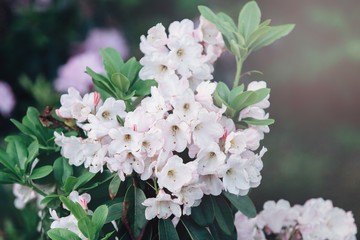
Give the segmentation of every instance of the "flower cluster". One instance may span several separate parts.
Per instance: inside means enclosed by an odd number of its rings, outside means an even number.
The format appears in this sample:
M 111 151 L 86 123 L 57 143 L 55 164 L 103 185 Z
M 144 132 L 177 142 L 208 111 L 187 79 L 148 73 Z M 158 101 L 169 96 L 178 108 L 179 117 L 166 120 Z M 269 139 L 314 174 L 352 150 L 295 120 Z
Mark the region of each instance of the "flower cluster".
M 354 235 L 358 232 L 351 212 L 346 212 L 342 209 L 333 206 L 332 201 L 319 198 L 309 200 L 303 205 L 296 205 L 291 207 L 288 201 L 284 200 L 280 200 L 277 202 L 269 201 L 264 204 L 264 210 L 259 213 L 255 218 L 250 219 L 239 212 L 235 215 L 235 226 L 237 230 L 239 240 L 244 239 L 244 240 L 255 239 L 260 240 L 272 236 L 277 236 L 277 238 L 286 240 L 291 239 L 302 239 L 306 240 L 321 239 L 335 240 L 338 239 L 349 240 L 356 239 Z
M 169 37 L 166 36 L 164 27 L 160 24 L 150 29 L 148 37 L 142 37 L 141 49 L 146 53 L 141 62 L 144 66 L 139 73 L 143 79 L 154 78 L 160 86 L 151 88 L 151 96 L 144 98 L 133 112 L 126 112 L 126 104 L 109 96 L 104 102 L 100 100 L 100 94 L 96 92 L 85 94 L 82 98 L 78 91 L 70 87 L 68 93 L 61 96 L 61 107 L 57 111 L 58 116 L 68 121 L 75 120 L 78 127 L 84 131 L 86 138 L 72 136 L 67 138 L 64 134 L 55 133 L 55 143 L 61 147 L 61 154 L 68 159 L 70 164 L 77 166 L 83 165 L 92 172 L 102 172 L 105 166 L 112 172 L 117 172 L 123 182 L 126 176 L 137 173 L 142 181 L 148 181 L 155 189 L 156 197 L 146 199 L 143 203 L 146 207 L 145 215 L 147 219 L 157 218 L 167 218 L 173 214 L 178 217 L 191 214 L 191 207 L 199 205 L 204 194 L 219 195 L 224 190 L 236 195 L 246 195 L 250 189 L 259 186 L 261 179 L 260 171 L 263 166 L 261 158 L 266 151 L 264 147 L 258 154 L 254 152 L 259 149 L 260 141 L 268 130 L 253 126 L 237 129 L 234 120 L 223 115 L 226 109 L 225 105 L 221 108 L 214 105 L 212 95 L 216 88 L 216 83 L 203 80 L 211 79 L 212 63 L 221 54 L 222 44 L 221 35 L 211 23 L 201 19 L 200 26 L 194 30 L 193 23 L 189 20 L 171 23 L 169 30 Z M 267 97 L 259 103 L 244 109 L 242 117 L 255 117 L 270 105 Z M 249 89 L 257 89 L 266 87 L 265 82 L 254 82 L 249 85 Z M 195 80 L 191 89 L 190 79 Z M 261 118 L 267 118 L 264 113 Z

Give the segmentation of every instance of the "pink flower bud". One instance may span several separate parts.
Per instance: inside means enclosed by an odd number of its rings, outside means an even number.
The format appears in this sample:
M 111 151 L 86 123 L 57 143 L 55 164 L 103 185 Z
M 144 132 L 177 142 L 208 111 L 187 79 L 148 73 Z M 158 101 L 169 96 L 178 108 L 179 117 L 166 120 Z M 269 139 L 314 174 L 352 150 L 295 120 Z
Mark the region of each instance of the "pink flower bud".
M 87 202 L 85 198 L 81 196 L 79 196 L 80 205 L 81 205 L 84 210 L 87 210 L 88 209 Z
M 223 127 L 224 129 L 224 133 L 222 137 L 224 140 L 227 138 L 228 132 L 227 127 Z
M 94 93 L 94 104 L 95 108 L 99 103 L 100 99 L 100 93 L 96 91 Z

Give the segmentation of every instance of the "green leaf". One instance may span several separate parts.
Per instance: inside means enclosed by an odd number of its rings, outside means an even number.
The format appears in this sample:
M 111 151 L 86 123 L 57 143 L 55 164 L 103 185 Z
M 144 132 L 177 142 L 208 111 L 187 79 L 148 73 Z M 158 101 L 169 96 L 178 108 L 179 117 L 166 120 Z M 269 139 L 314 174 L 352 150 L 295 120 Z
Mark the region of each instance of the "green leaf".
M 30 177 L 28 178 L 33 180 L 35 179 L 39 179 L 47 176 L 53 171 L 53 167 L 49 165 L 45 165 L 47 166 L 44 166 L 37 168 L 34 169 Z
M 113 200 L 116 196 L 119 189 L 120 184 L 121 182 L 121 180 L 118 174 L 117 173 L 111 181 L 109 185 L 109 194 L 111 199 Z
M 228 192 L 224 191 L 223 192 L 224 196 L 228 199 L 233 206 L 240 211 L 245 215 L 250 218 L 254 218 L 256 215 L 257 214 L 256 209 L 253 203 L 249 197 L 247 196 L 237 196 Z
M 240 32 L 244 35 L 245 39 L 247 39 L 250 34 L 255 30 L 257 29 L 260 23 L 261 17 L 261 12 L 256 2 L 255 1 L 251 1 L 247 3 L 246 3 L 244 7 L 241 10 L 238 19 L 238 27 Z
M 246 41 L 246 45 L 247 47 L 251 47 L 252 44 L 256 41 L 262 37 L 268 32 L 270 31 L 271 27 L 267 26 L 266 26 L 259 28 L 250 34 Z
M 26 135 L 32 135 L 33 133 L 30 128 L 29 128 L 26 126 L 22 124 L 18 121 L 14 119 L 10 119 L 10 120 L 20 131 Z
M 157 82 L 154 80 L 141 80 L 139 79 L 131 86 L 130 91 L 136 91 L 135 94 L 135 96 L 145 96 L 150 95 L 151 91 L 151 87 L 153 86 L 157 86 Z
M 118 99 L 118 97 L 116 93 L 113 89 L 113 87 L 109 84 L 111 84 L 107 78 L 102 75 L 95 72 L 91 69 L 88 66 L 86 69 L 86 73 L 92 77 L 92 80 L 95 86 L 105 91 L 106 93 L 115 98 Z
M 38 155 L 39 151 L 39 145 L 37 140 L 36 140 L 32 142 L 27 148 L 28 155 L 26 165 L 33 160 L 34 160 L 37 155 Z
M 223 197 L 219 196 L 217 197 L 212 197 L 214 205 L 215 215 L 216 222 L 220 225 L 219 226 L 225 234 L 230 235 L 234 229 L 234 217 L 232 213 L 231 209 Z
M 216 239 L 220 239 L 233 240 L 237 240 L 237 233 L 235 229 L 233 231 L 231 235 L 228 235 L 223 232 L 219 226 L 219 225 L 215 220 L 209 227 L 211 233 L 215 240 Z
M 97 207 L 92 217 L 92 222 L 94 223 L 97 232 L 100 232 L 102 228 L 106 221 L 108 213 L 109 208 L 105 205 L 100 205 L 102 206 Z
M 79 178 L 78 176 L 78 180 L 74 186 L 73 190 L 74 189 L 76 189 L 82 186 L 87 183 L 93 178 L 95 177 L 96 173 L 88 172 L 83 173 Z
M 71 201 L 69 198 L 62 196 L 60 196 L 60 199 L 61 201 L 69 210 L 75 217 L 78 221 L 79 220 L 83 218 L 88 218 L 88 217 L 85 211 L 81 206 L 79 203 Z
M 94 224 L 90 219 L 88 216 L 84 216 L 78 220 L 78 225 L 79 229 L 84 236 L 88 239 L 93 240 L 97 239 L 97 233 L 96 228 Z
M 234 98 L 242 93 L 244 89 L 244 84 L 240 84 L 242 85 L 236 87 L 232 89 L 228 97 L 228 102 L 232 102 Z
M 145 208 L 147 208 L 141 204 L 145 201 L 146 197 L 143 191 L 139 188 L 137 188 L 132 185 L 128 189 L 125 195 L 123 207 L 124 206 L 123 212 L 128 220 L 131 228 L 135 237 L 135 238 L 139 236 L 141 232 L 147 221 L 145 218 Z
M 262 120 L 251 118 L 248 118 L 240 120 L 250 125 L 259 126 L 264 126 L 273 124 L 276 121 L 273 119 L 260 119 Z
M 73 167 L 69 164 L 69 160 L 63 157 L 60 157 L 56 159 L 53 165 L 54 172 L 54 176 L 55 178 L 61 185 L 62 186 L 65 184 L 66 180 L 68 177 L 73 175 Z
M 25 166 L 27 159 L 27 154 L 28 156 L 27 150 L 27 146 L 26 148 L 27 143 L 26 138 L 28 137 L 17 135 L 13 135 L 15 136 L 9 136 L 5 138 L 5 141 L 8 142 L 8 143 L 6 151 L 9 156 L 13 159 L 13 161 L 17 162 L 21 170 L 25 170 Z
M 233 19 L 228 15 L 222 12 L 220 12 L 217 14 L 218 18 L 219 18 L 225 22 L 226 22 L 230 25 L 228 26 L 231 26 L 233 32 L 237 32 L 237 28 L 235 23 Z
M 15 165 L 16 164 L 14 160 L 15 159 L 10 158 L 10 156 L 4 151 L 0 149 L 0 163 L 5 167 L 11 171 L 15 174 L 16 174 Z
M 71 191 L 75 189 L 75 187 L 74 187 L 78 181 L 78 178 L 77 178 L 73 176 L 68 176 L 64 184 L 64 190 L 66 193 L 70 193 Z
M 123 61 L 121 57 L 117 51 L 115 49 L 111 48 L 108 48 L 104 49 L 100 49 L 101 54 L 104 67 L 109 78 L 111 78 L 114 73 L 118 73 L 121 72 L 121 68 L 123 64 Z
M 182 217 L 181 220 L 180 220 L 192 240 L 215 240 L 205 227 L 202 227 L 193 222 L 189 217 Z
M 212 200 L 209 196 L 203 196 L 201 204 L 197 207 L 193 207 L 191 211 L 191 215 L 190 215 L 195 222 L 199 225 L 205 227 L 205 226 L 209 226 L 214 220 L 215 212 L 214 213 L 214 208 Z
M 230 93 L 230 91 L 228 87 L 225 83 L 221 82 L 220 82 L 217 84 L 216 91 L 220 98 L 224 100 L 226 103 L 226 99 L 227 100 Z
M 13 183 L 18 182 L 18 179 L 13 175 L 9 173 L 2 171 L 0 171 L 0 184 L 9 184 Z
M 109 209 L 106 221 L 104 222 L 107 223 L 108 223 L 112 221 L 117 220 L 121 218 L 123 213 L 123 202 L 119 203 L 117 203 L 110 206 Z
M 251 48 L 252 51 L 254 51 L 271 44 L 278 39 L 287 35 L 294 29 L 295 25 L 293 24 L 286 24 L 288 25 L 283 25 L 271 27 L 271 29 L 261 38 L 255 42 Z
M 244 92 L 235 97 L 233 101 L 230 104 L 230 105 L 234 110 L 239 111 L 244 108 L 251 105 L 255 104 L 258 98 L 258 94 L 256 92 L 252 91 L 247 91 L 245 92 Z
M 50 194 L 46 196 L 45 197 L 45 198 L 41 200 L 40 204 L 42 205 L 46 205 L 53 200 L 60 197 L 60 195 L 54 194 Z
M 120 126 L 124 126 L 124 122 L 119 115 L 116 116 L 118 123 L 119 123 L 122 125 Z
M 126 76 L 120 73 L 115 73 L 111 75 L 111 80 L 114 86 L 120 90 L 121 92 L 126 93 L 128 90 L 130 85 L 130 81 L 129 80 Z
M 129 79 L 130 83 L 132 83 L 138 79 L 138 73 L 142 67 L 140 63 L 137 61 L 135 57 L 133 57 L 130 59 L 121 67 L 120 72 L 124 75 Z
M 159 219 L 158 225 L 159 239 L 160 240 L 179 240 L 179 237 L 173 224 L 169 218 L 167 219 Z
M 256 103 L 259 103 L 260 102 L 268 96 L 271 90 L 269 89 L 271 88 L 263 88 L 255 91 L 258 95 L 258 100 L 257 98 Z
M 108 233 L 102 238 L 100 239 L 102 240 L 106 240 L 110 238 L 115 231 L 111 231 L 113 232 Z
M 71 231 L 67 229 L 63 228 L 53 228 L 48 231 L 47 234 L 52 240 L 81 240 L 81 238 Z

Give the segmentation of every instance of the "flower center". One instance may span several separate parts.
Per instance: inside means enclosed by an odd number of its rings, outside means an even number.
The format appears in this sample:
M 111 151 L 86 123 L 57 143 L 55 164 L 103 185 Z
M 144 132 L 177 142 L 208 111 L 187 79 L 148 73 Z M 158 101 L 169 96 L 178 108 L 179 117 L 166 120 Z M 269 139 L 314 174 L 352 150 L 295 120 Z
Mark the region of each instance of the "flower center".
M 180 57 L 184 54 L 184 50 L 182 49 L 178 49 L 176 53 L 178 57 Z
M 109 119 L 110 115 L 110 112 L 109 111 L 105 111 L 102 113 L 102 117 L 105 119 Z
M 183 106 L 183 109 L 186 111 L 190 109 L 190 104 L 189 103 L 185 103 Z
M 129 134 L 125 134 L 124 137 L 124 141 L 130 141 L 131 139 L 131 135 Z
M 216 153 L 212 152 L 211 153 L 210 151 L 209 156 L 210 159 L 216 157 Z
M 167 69 L 167 66 L 163 65 L 160 65 L 160 71 L 163 72 L 167 71 L 168 67 Z

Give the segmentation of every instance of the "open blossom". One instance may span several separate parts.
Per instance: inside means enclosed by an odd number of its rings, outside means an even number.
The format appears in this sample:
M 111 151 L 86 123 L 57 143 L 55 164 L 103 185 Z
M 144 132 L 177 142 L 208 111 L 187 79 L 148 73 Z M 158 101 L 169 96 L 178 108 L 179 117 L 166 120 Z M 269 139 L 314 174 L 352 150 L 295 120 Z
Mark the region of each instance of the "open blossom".
M 13 187 L 13 193 L 16 198 L 15 199 L 14 204 L 17 209 L 23 209 L 28 202 L 36 198 L 37 197 L 37 193 L 32 189 L 29 187 L 21 185 L 16 183 Z
M 174 157 L 169 158 L 166 164 L 158 174 L 158 182 L 160 187 L 162 188 L 164 187 L 173 192 L 178 192 L 181 188 L 183 186 L 190 182 L 192 177 L 192 169 L 188 165 L 183 163 L 183 161 L 180 157 L 176 156 L 172 156 Z
M 181 216 L 181 210 L 179 200 L 175 199 L 172 199 L 170 195 L 165 192 L 164 190 L 160 190 L 156 198 L 148 198 L 142 203 L 145 207 L 146 205 L 145 216 L 148 221 L 156 217 L 165 219 L 169 217 L 173 214 L 174 216 L 179 217 Z

